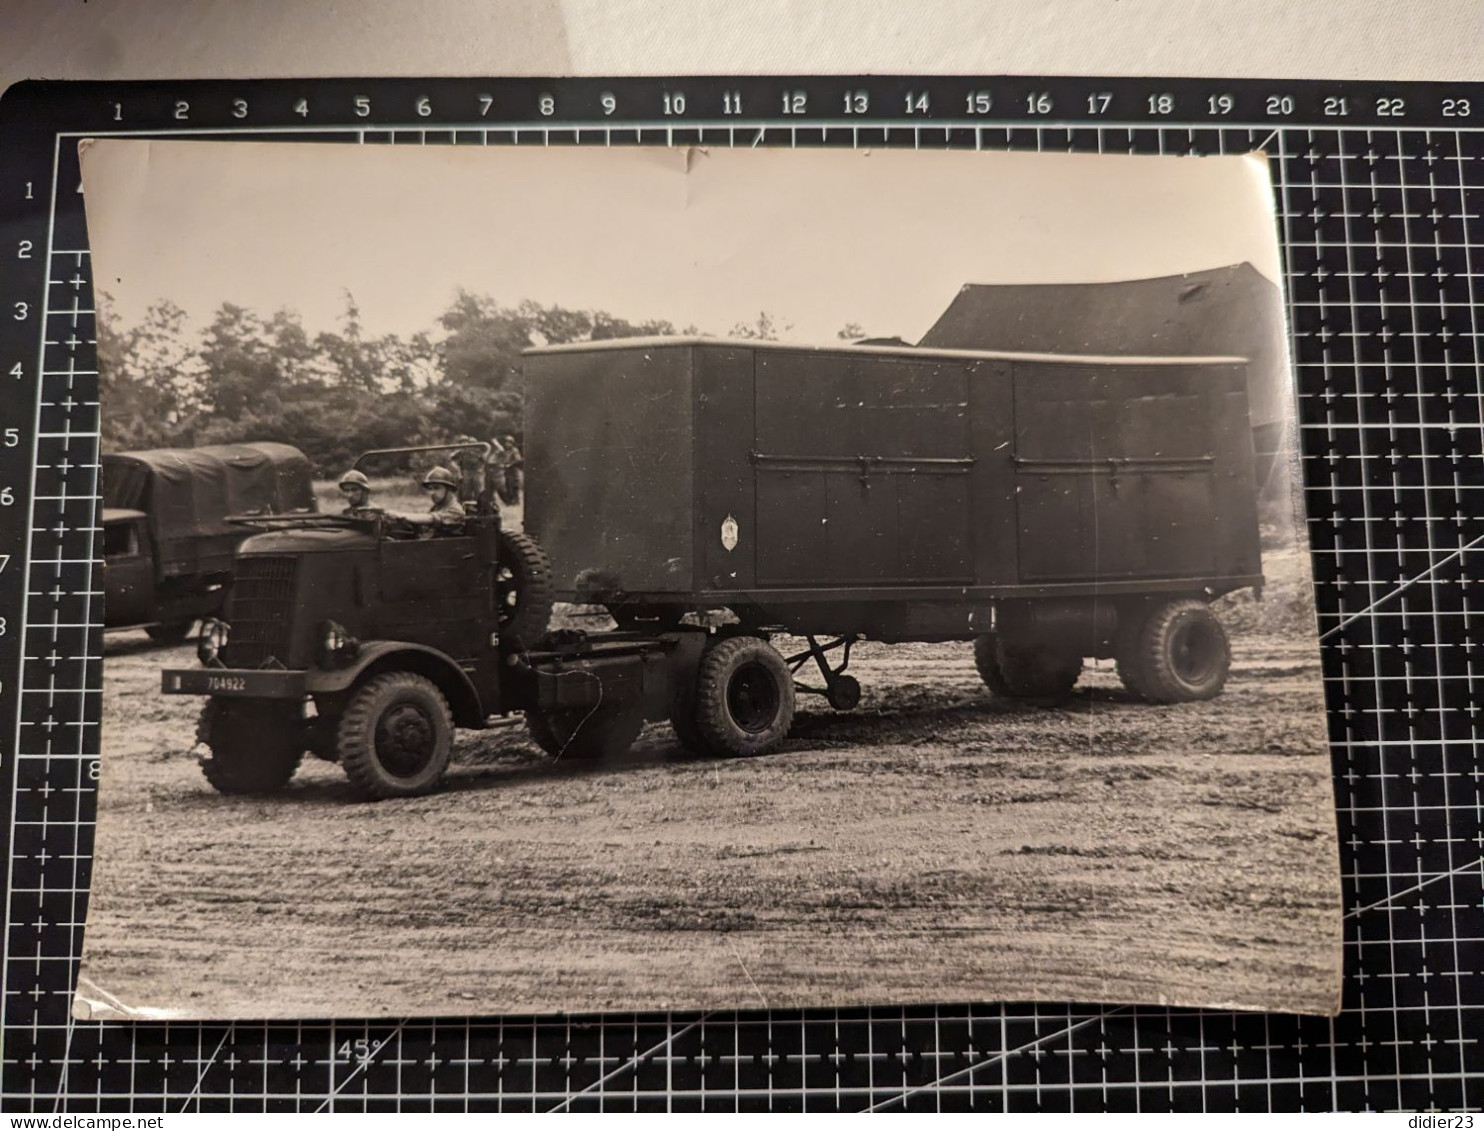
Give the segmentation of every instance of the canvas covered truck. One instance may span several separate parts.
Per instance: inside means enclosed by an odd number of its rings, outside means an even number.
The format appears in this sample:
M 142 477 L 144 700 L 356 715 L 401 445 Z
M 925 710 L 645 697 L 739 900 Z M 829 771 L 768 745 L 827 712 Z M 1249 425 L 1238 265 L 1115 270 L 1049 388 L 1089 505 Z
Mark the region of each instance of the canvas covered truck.
M 236 547 L 250 531 L 227 520 L 231 515 L 311 512 L 315 509 L 309 461 L 298 449 L 279 443 L 263 442 L 104 454 L 101 461 L 105 606 L 105 628 L 144 626 L 151 637 L 160 642 L 180 641 L 200 618 L 219 614 L 233 569 Z
M 1117 358 L 848 346 L 821 349 L 674 337 L 531 349 L 525 356 L 526 532 L 506 532 L 486 489 L 454 527 L 374 512 L 249 520 L 260 531 L 242 543 L 225 611 L 201 638 L 200 666 L 163 672 L 165 693 L 206 696 L 199 729 L 207 778 L 222 792 L 267 792 L 285 785 L 305 752 L 340 762 L 358 792 L 373 799 L 427 792 L 448 768 L 453 734 L 520 711 L 535 741 L 555 758 L 596 758 L 626 750 L 646 721 L 669 720 L 684 746 L 716 756 L 773 751 L 789 733 L 798 692 L 819 692 L 838 710 L 857 706 L 862 689 L 846 670 L 855 641 L 971 641 L 983 681 L 997 696 L 1044 697 L 1070 692 L 1087 657 L 1114 658 L 1130 691 L 1156 703 L 1211 698 L 1223 689 L 1231 654 L 1211 600 L 1262 583 L 1244 363 L 1237 358 Z M 605 606 L 618 624 L 612 631 L 548 630 L 553 600 Z M 803 641 L 786 655 L 774 645 L 788 636 Z M 811 663 L 824 686 L 802 682 Z

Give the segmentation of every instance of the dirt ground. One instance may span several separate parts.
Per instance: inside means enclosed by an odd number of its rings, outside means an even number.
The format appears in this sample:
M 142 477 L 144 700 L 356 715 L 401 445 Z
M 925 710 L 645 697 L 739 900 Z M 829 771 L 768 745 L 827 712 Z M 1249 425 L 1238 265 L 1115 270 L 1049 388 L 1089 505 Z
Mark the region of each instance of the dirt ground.
M 1052 707 L 994 701 L 979 683 L 968 645 L 862 645 L 851 668 L 866 689 L 860 709 L 843 715 L 806 696 L 791 739 L 775 756 L 723 762 L 695 758 L 679 748 L 666 725 L 649 726 L 626 763 L 593 767 L 550 762 L 517 726 L 461 734 L 455 766 L 443 791 L 422 799 L 356 804 L 338 766 L 309 759 L 285 794 L 268 800 L 219 797 L 202 778 L 192 746 L 197 700 L 159 695 L 159 668 L 194 663 L 192 648 L 154 649 L 139 632 L 110 635 L 106 644 L 105 731 L 96 861 L 81 994 L 97 1016 L 330 1017 L 1045 999 L 1211 1005 L 1325 1013 L 1337 1004 L 1340 970 L 1338 858 L 1317 653 L 1299 588 L 1305 558 L 1269 554 L 1270 599 L 1228 598 L 1223 616 L 1233 627 L 1234 673 L 1222 697 L 1208 703 L 1156 708 L 1128 698 L 1107 662 L 1087 671 L 1071 701 Z

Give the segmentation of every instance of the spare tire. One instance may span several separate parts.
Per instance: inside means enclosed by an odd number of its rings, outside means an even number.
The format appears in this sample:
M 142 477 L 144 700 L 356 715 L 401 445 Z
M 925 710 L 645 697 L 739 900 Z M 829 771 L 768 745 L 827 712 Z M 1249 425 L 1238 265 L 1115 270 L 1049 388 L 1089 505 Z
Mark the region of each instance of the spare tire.
M 498 608 L 498 626 L 503 646 L 517 649 L 530 646 L 546 634 L 553 608 L 553 591 L 552 572 L 547 556 L 535 539 L 523 533 L 501 531 L 498 537 L 498 562 L 495 568 L 495 596 Z

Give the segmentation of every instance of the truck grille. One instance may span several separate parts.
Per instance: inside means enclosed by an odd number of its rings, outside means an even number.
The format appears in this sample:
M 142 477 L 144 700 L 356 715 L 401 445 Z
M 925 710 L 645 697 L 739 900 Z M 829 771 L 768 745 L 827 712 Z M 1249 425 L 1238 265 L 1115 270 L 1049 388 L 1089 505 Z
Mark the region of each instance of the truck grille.
M 221 658 L 228 667 L 251 668 L 260 666 L 272 656 L 286 664 L 290 645 L 291 619 L 297 558 L 293 556 L 254 556 L 239 559 L 231 587 L 226 612 L 231 632 Z

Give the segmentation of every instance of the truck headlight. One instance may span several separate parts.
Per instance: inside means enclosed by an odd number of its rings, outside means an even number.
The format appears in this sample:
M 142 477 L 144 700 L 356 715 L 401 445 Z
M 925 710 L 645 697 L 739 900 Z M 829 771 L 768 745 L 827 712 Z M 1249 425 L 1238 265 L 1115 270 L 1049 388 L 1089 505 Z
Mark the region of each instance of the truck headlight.
M 209 666 L 219 663 L 219 655 L 228 642 L 230 630 L 226 622 L 213 618 L 207 618 L 203 623 L 200 635 L 198 639 L 197 654 L 202 665 Z
M 324 666 L 332 666 L 352 661 L 359 652 L 359 641 L 337 622 L 328 619 L 321 626 L 321 652 Z

